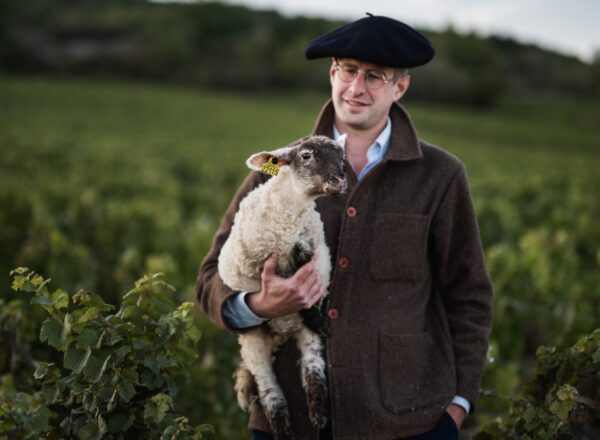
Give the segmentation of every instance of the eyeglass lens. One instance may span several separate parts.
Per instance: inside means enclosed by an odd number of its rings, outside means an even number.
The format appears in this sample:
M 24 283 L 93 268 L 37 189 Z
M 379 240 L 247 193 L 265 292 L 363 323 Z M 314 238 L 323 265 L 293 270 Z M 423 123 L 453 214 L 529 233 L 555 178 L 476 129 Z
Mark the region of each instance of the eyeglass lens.
M 366 84 L 369 88 L 374 89 L 382 87 L 384 83 L 386 83 L 385 75 L 382 72 L 370 70 L 366 70 L 368 71 L 363 71 Z M 340 74 L 341 79 L 346 82 L 351 82 L 357 77 L 361 70 L 354 66 L 344 65 L 338 64 L 337 69 Z

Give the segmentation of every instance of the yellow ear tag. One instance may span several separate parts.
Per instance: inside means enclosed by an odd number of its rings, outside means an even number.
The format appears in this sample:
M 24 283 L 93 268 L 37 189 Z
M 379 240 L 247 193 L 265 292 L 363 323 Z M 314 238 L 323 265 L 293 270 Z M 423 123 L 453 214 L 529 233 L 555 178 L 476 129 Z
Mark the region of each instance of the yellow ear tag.
M 262 165 L 260 171 L 263 173 L 270 175 L 275 176 L 279 173 L 280 167 L 278 163 L 278 159 L 272 156 L 269 160 Z

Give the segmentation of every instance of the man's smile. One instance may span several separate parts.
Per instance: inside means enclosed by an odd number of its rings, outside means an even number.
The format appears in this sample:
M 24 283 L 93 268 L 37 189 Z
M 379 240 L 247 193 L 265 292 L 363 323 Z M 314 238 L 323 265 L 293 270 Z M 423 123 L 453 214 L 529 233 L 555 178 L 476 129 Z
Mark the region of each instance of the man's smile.
M 361 101 L 354 100 L 352 99 L 342 98 L 343 100 L 349 107 L 354 108 L 362 108 L 370 105 L 369 103 Z

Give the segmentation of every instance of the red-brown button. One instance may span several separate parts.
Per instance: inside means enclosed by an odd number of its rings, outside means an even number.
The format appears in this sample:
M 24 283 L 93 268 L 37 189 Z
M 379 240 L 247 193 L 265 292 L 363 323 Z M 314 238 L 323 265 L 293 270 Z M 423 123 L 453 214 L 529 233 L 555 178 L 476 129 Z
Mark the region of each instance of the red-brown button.
M 341 268 L 345 268 L 348 267 L 350 262 L 348 258 L 344 257 L 343 257 L 338 260 L 338 264 Z
M 349 207 L 346 212 L 349 218 L 350 217 L 355 217 L 357 213 L 357 211 L 355 207 Z
M 338 310 L 334 308 L 330 308 L 327 312 L 328 317 L 333 320 L 337 319 L 339 316 L 339 312 Z

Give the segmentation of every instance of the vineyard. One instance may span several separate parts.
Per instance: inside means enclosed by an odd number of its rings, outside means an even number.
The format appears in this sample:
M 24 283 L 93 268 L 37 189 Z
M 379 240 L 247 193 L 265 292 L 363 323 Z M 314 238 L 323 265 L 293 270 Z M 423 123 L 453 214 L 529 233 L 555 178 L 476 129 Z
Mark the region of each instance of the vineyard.
M 107 433 L 120 437 L 107 415 L 119 404 L 137 432 L 149 432 L 147 439 L 180 431 L 180 438 L 244 438 L 246 418 L 235 403 L 231 377 L 237 361 L 236 337 L 216 329 L 191 305 L 197 267 L 208 247 L 230 198 L 245 174 L 244 159 L 255 151 L 280 146 L 309 132 L 325 96 L 311 93 L 281 95 L 225 93 L 145 84 L 4 76 L 0 78 L 0 439 L 14 431 L 18 421 L 30 423 L 29 432 L 58 425 L 82 438 L 100 438 Z M 599 343 L 600 311 L 600 139 L 596 123 L 600 118 L 600 102 L 559 100 L 508 101 L 488 111 L 420 104 L 408 98 L 403 104 L 411 114 L 421 137 L 458 155 L 467 166 L 495 295 L 495 318 L 488 363 L 476 417 L 469 418 L 465 430 L 474 433 L 486 427 L 480 438 L 593 438 L 600 430 L 600 351 Z M 164 335 L 160 366 L 143 357 L 144 343 L 129 344 L 128 339 L 152 340 L 152 335 Z M 101 329 L 132 327 L 113 346 L 100 338 Z M 119 386 L 118 398 L 101 391 L 97 402 L 84 394 L 102 389 L 112 380 Z M 150 307 L 144 326 L 130 307 L 135 298 Z M 48 409 L 36 418 L 27 418 L 27 409 L 37 405 Z M 188 335 L 177 349 L 170 337 L 181 331 Z M 79 415 L 67 417 L 69 405 L 80 399 Z M 165 291 L 170 301 L 164 305 L 157 292 Z M 512 420 L 525 413 L 528 425 Z M 214 436 L 203 423 L 214 427 Z

